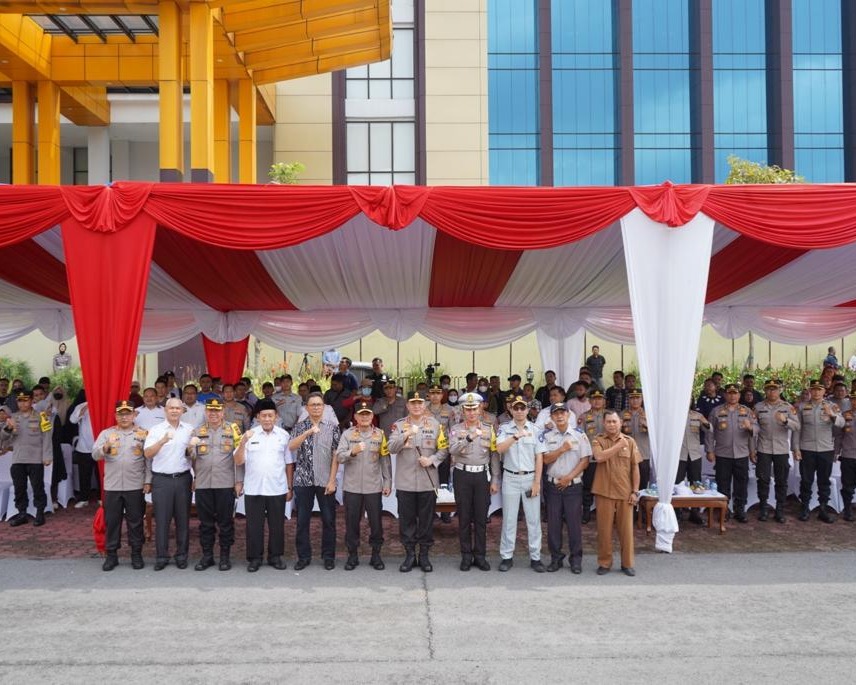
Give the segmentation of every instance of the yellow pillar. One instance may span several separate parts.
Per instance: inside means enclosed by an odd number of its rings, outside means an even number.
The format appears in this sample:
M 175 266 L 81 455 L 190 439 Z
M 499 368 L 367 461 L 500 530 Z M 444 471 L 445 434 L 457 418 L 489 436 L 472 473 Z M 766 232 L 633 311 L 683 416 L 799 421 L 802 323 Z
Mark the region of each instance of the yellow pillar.
M 213 182 L 214 159 L 213 106 L 214 93 L 213 82 L 213 17 L 207 3 L 191 3 L 190 8 L 189 61 L 191 96 L 191 182 Z
M 183 180 L 184 166 L 183 98 L 181 13 L 175 0 L 161 0 L 159 4 L 158 76 L 159 82 L 159 156 L 160 178 L 161 182 L 179 182 Z
M 60 87 L 52 81 L 38 81 L 38 88 L 38 183 L 45 185 L 59 185 L 61 181 L 60 154 Z
M 257 167 L 256 154 L 256 89 L 252 81 L 248 79 L 242 79 L 238 84 L 239 143 L 239 182 L 245 184 L 253 184 L 257 183 L 256 174 Z
M 232 149 L 231 140 L 231 110 L 229 82 L 223 78 L 214 81 L 214 180 L 218 183 L 231 183 Z
M 34 104 L 33 89 L 30 83 L 25 81 L 12 81 L 12 184 L 34 184 Z

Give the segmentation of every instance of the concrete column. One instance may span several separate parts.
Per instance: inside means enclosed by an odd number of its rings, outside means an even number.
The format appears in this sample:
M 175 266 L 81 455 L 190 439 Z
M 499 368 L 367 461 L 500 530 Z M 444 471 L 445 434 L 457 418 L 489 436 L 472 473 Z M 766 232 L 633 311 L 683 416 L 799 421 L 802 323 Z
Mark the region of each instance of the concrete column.
M 88 151 L 88 181 L 90 185 L 102 185 L 110 182 L 110 140 L 108 127 L 89 127 L 87 131 Z
M 112 153 L 112 178 L 109 180 L 130 180 L 130 145 L 128 140 L 114 140 L 111 145 Z

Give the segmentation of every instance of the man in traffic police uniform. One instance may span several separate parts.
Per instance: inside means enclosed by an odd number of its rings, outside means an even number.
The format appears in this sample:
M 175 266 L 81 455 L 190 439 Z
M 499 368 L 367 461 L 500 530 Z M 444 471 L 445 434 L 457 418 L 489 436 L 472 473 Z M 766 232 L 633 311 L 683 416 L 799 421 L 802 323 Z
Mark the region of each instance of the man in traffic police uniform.
M 590 442 L 597 435 L 603 432 L 604 428 L 603 424 L 605 405 L 605 397 L 599 389 L 594 389 L 590 395 L 591 409 L 578 418 L 578 425 L 584 432 Z M 582 523 L 586 525 L 591 519 L 591 508 L 594 501 L 594 496 L 592 492 L 592 486 L 594 481 L 597 465 L 596 460 L 590 459 L 583 476 L 583 500 Z
M 121 546 L 121 531 L 123 520 L 127 522 L 132 567 L 136 570 L 144 568 L 142 553 L 144 538 L 143 526 L 145 510 L 144 494 L 151 491 L 146 476 L 152 462 L 145 459 L 143 451 L 147 431 L 134 425 L 135 408 L 129 400 L 116 403 L 116 425 L 102 431 L 95 441 L 92 450 L 92 458 L 96 461 L 104 460 L 104 499 L 103 504 L 106 529 L 106 558 L 101 569 L 108 572 L 118 565 L 118 550 Z
M 429 557 L 429 550 L 433 543 L 433 529 L 437 491 L 439 484 L 437 466 L 448 457 L 448 440 L 439 422 L 431 416 L 425 416 L 425 399 L 417 391 L 408 394 L 408 416 L 393 423 L 389 440 L 389 451 L 396 455 L 395 485 L 398 504 L 401 541 L 405 549 L 405 559 L 399 569 L 402 573 L 411 571 L 416 562 L 416 547 L 419 546 L 419 565 L 425 573 L 433 570 Z
M 21 391 L 16 394 L 17 411 L 5 419 L 5 424 L 0 433 L 0 448 L 12 448 L 10 474 L 14 487 L 14 502 L 18 513 L 9 519 L 10 526 L 15 527 L 27 523 L 29 501 L 27 485 L 28 480 L 33 490 L 33 503 L 36 509 L 35 526 L 45 525 L 44 511 L 47 505 L 47 497 L 44 485 L 44 468 L 52 463 L 53 456 L 52 437 L 52 422 L 46 412 L 38 412 L 33 409 L 33 397 L 30 391 Z
M 215 564 L 214 557 L 215 532 L 218 528 L 220 549 L 219 570 L 226 571 L 231 568 L 230 551 L 234 541 L 234 514 L 235 500 L 243 491 L 244 466 L 235 466 L 234 453 L 242 435 L 238 424 L 224 422 L 224 404 L 218 397 L 206 401 L 206 423 L 194 431 L 190 441 L 190 451 L 193 462 L 196 507 L 199 520 L 199 529 L 202 557 L 195 567 L 196 571 L 203 571 Z
M 757 489 L 759 501 L 759 521 L 767 521 L 769 512 L 767 502 L 769 495 L 771 472 L 775 479 L 775 520 L 780 523 L 784 522 L 784 507 L 787 496 L 789 470 L 790 432 L 799 430 L 800 424 L 796 409 L 788 403 L 780 399 L 780 386 L 773 380 L 769 380 L 764 385 L 765 399 L 755 404 L 754 411 L 758 424 L 758 434 L 756 440 L 756 467 Z
M 648 432 L 647 418 L 642 403 L 643 395 L 640 387 L 628 391 L 628 408 L 622 412 L 622 432 L 633 437 L 642 457 L 642 461 L 639 465 L 640 477 L 640 489 L 647 489 L 650 478 L 650 444 Z
M 499 492 L 500 474 L 500 462 L 496 447 L 496 435 L 491 425 L 481 420 L 479 416 L 481 397 L 475 393 L 466 393 L 463 397 L 464 421 L 453 426 L 450 431 L 450 453 L 454 471 L 454 491 L 459 528 L 459 537 L 461 553 L 460 570 L 468 571 L 474 563 L 481 571 L 490 571 L 490 565 L 486 558 L 486 529 L 491 495 Z

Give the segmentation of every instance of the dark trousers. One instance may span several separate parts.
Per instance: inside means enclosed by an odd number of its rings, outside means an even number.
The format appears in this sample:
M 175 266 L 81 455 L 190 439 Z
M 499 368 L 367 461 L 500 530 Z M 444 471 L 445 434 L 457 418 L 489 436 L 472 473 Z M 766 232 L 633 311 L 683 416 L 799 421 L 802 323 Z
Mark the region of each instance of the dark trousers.
M 639 486 L 640 490 L 648 488 L 650 477 L 650 460 L 646 459 L 641 461 L 639 465 L 640 481 Z
M 748 493 L 748 457 L 734 459 L 717 457 L 715 461 L 715 475 L 718 491 L 728 497 L 732 502 L 734 511 L 745 509 Z M 733 494 L 732 491 L 732 480 L 733 482 Z
M 856 489 L 856 459 L 848 458 L 844 458 L 840 460 L 841 466 L 841 484 L 842 486 L 841 493 L 844 505 L 847 506 L 851 504 L 854 492 Z
M 572 485 L 561 491 L 554 483 L 548 482 L 545 490 L 547 510 L 547 527 L 548 547 L 553 561 L 562 561 L 566 557 L 562 552 L 562 542 L 563 524 L 567 526 L 568 533 L 569 559 L 572 565 L 580 564 L 582 557 L 582 484 Z
M 106 528 L 106 552 L 108 556 L 116 556 L 118 551 L 121 547 L 121 532 L 123 519 L 127 522 L 127 534 L 132 556 L 141 556 L 144 539 L 143 525 L 145 509 L 145 502 L 142 490 L 133 490 L 129 491 L 105 491 L 103 503 Z
M 802 451 L 802 458 L 800 462 L 800 499 L 804 507 L 808 507 L 810 503 L 813 483 L 816 475 L 817 481 L 818 500 L 821 505 L 828 504 L 831 489 L 830 480 L 833 462 L 833 451 L 822 452 L 808 451 Z
M 248 561 L 262 560 L 264 556 L 264 526 L 266 520 L 268 527 L 268 559 L 284 556 L 284 541 L 285 495 L 266 496 L 262 495 L 245 495 L 246 531 L 246 552 Z
M 675 483 L 681 483 L 686 478 L 690 484 L 701 480 L 701 459 L 697 459 L 693 461 L 687 459 L 679 461 L 677 471 Z
M 175 520 L 176 552 L 175 561 L 186 561 L 188 557 L 189 543 L 189 522 L 192 496 L 191 491 L 192 478 L 189 471 L 175 477 L 171 475 L 152 473 L 152 497 L 156 530 L 155 535 L 157 560 L 166 562 L 169 558 L 169 537 L 171 521 Z
M 29 499 L 27 485 L 28 479 L 33 491 L 33 503 L 37 510 L 44 510 L 47 505 L 47 497 L 44 485 L 44 464 L 14 463 L 10 467 L 10 473 L 14 488 L 14 500 L 16 508 L 19 513 L 26 513 L 29 505 Z
M 788 454 L 771 454 L 758 452 L 757 456 L 756 469 L 757 489 L 758 497 L 761 503 L 766 503 L 769 497 L 771 472 L 775 480 L 775 497 L 777 504 L 784 505 L 787 498 L 788 482 L 788 476 L 790 468 Z
M 596 471 L 597 465 L 595 461 L 591 459 L 582 476 L 583 482 L 583 507 L 590 510 L 594 502 L 594 496 L 592 492 L 592 487 Z
M 213 556 L 216 529 L 219 528 L 219 541 L 221 552 L 227 552 L 234 543 L 234 515 L 235 495 L 234 488 L 207 488 L 196 490 L 195 499 L 199 526 L 200 542 L 203 556 L 207 558 Z
M 364 514 L 367 516 L 370 530 L 369 541 L 373 551 L 379 551 L 383 544 L 384 540 L 382 522 L 382 493 L 363 494 L 343 491 L 346 524 L 345 531 L 345 545 L 349 554 L 358 554 L 360 539 L 360 524 Z
M 451 468 L 450 459 L 445 459 L 437 466 L 438 480 L 438 484 L 448 484 L 451 480 Z
M 402 544 L 407 552 L 414 552 L 416 545 L 426 549 L 433 545 L 433 529 L 435 513 L 436 494 L 433 490 L 417 492 L 397 490 L 400 534 Z
M 454 475 L 454 493 L 458 518 L 460 547 L 462 556 L 470 558 L 475 557 L 481 559 L 486 558 L 486 529 L 490 499 L 490 486 L 485 472 L 472 472 L 456 469 Z
M 321 555 L 324 560 L 335 558 L 336 540 L 336 509 L 337 503 L 335 495 L 324 495 L 325 488 L 320 486 L 293 486 L 297 520 L 296 531 L 296 550 L 298 559 L 310 560 L 312 556 L 310 537 L 310 524 L 315 500 L 317 499 L 322 521 Z
M 75 450 L 73 453 L 73 463 L 78 465 L 79 487 L 80 501 L 89 501 L 91 494 L 91 486 L 93 473 L 95 473 L 100 490 L 100 474 L 90 453 L 79 452 Z

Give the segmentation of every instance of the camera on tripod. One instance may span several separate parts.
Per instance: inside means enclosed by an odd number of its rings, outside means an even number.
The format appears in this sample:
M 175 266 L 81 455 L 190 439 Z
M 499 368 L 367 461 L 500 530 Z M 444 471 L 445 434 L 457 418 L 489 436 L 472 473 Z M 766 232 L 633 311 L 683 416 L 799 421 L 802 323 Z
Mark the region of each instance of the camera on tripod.
M 433 377 L 440 364 L 440 363 L 436 361 L 428 364 L 424 370 L 426 377 L 427 382 L 430 387 L 433 381 Z

